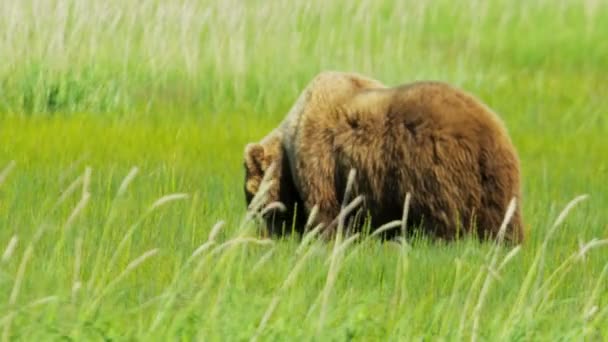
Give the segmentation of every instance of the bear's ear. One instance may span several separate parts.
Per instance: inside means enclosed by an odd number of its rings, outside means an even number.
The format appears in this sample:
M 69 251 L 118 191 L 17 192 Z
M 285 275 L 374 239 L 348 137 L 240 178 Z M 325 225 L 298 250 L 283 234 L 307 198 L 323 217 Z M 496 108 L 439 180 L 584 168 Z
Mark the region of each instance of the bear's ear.
M 250 143 L 246 145 L 245 150 L 244 156 L 245 162 L 245 166 L 249 172 L 259 174 L 263 174 L 263 163 L 265 154 L 264 153 L 264 147 L 257 143 Z

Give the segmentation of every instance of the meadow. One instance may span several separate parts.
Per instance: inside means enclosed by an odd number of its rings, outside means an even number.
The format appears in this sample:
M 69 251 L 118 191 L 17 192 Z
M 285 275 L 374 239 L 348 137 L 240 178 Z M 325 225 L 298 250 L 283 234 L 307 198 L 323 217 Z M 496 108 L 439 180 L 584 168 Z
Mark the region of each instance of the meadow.
M 608 65 L 608 2 L 603 0 L 459 1 L 335 1 L 89 0 L 0 0 L 0 332 L 2 340 L 223 340 L 522 340 L 608 340 Z M 430 79 L 450 82 L 478 96 L 502 117 L 520 154 L 523 180 L 523 210 L 528 238 L 521 247 L 501 247 L 468 239 L 448 244 L 420 238 L 405 243 L 387 242 L 366 235 L 331 242 L 293 238 L 269 240 L 257 235 L 254 214 L 246 212 L 243 188 L 243 148 L 247 142 L 259 140 L 281 120 L 307 82 L 322 70 L 357 71 L 392 85 Z

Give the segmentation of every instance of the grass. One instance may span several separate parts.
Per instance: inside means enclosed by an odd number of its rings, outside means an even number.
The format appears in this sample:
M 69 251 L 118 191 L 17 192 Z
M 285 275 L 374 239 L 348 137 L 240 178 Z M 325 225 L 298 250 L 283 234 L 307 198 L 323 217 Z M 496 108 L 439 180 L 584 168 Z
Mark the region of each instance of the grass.
M 608 46 L 608 4 L 603 1 L 515 1 L 417 2 L 365 1 L 344 3 L 316 1 L 294 3 L 283 0 L 256 2 L 191 0 L 122 1 L 25 0 L 0 2 L 0 163 L 0 208 L 0 329 L 4 340 L 74 339 L 79 340 L 250 340 L 385 340 L 439 339 L 448 340 L 599 340 L 608 339 L 608 253 L 603 239 L 608 238 L 607 98 Z M 270 241 L 257 239 L 253 222 L 245 221 L 242 152 L 245 143 L 259 139 L 279 122 L 303 87 L 319 70 L 355 70 L 394 85 L 420 79 L 440 79 L 462 87 L 482 98 L 503 117 L 522 159 L 524 207 L 528 241 L 516 251 L 470 240 L 445 245 L 421 239 L 404 246 L 367 237 L 346 245 L 312 242 L 306 246 L 293 239 Z M 574 198 L 580 199 L 554 227 L 561 212 Z

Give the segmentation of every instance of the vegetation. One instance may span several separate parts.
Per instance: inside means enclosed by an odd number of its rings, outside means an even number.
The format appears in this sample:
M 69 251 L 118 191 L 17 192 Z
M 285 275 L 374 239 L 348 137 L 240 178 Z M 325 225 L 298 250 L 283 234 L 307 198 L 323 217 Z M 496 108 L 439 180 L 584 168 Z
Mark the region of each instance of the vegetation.
M 374 1 L 332 2 L 322 1 L 98 0 L 0 0 L 0 329 L 3 340 L 73 339 L 78 340 L 248 340 L 385 340 L 435 339 L 456 340 L 537 340 L 608 339 L 608 172 L 607 115 L 608 63 L 608 4 L 604 1 Z M 529 237 L 522 247 L 499 247 L 469 239 L 447 244 L 420 238 L 407 243 L 383 242 L 368 236 L 328 243 L 305 239 L 266 240 L 257 234 L 255 213 L 244 212 L 242 152 L 246 142 L 258 140 L 279 122 L 306 83 L 319 71 L 330 69 L 362 72 L 392 85 L 423 79 L 445 80 L 476 94 L 501 115 L 521 155 L 524 184 L 523 208 Z

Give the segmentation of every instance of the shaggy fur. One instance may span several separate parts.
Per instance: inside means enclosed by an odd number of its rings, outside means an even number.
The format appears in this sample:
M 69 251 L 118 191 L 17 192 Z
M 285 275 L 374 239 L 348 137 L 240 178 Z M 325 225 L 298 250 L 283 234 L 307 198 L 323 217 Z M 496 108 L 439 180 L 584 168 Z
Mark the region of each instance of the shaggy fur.
M 336 227 L 332 223 L 339 212 L 347 177 L 351 168 L 357 169 L 354 192 L 364 196 L 363 210 L 368 213 L 373 227 L 401 218 L 406 193 L 412 193 L 408 222 L 411 229 L 418 227 L 425 233 L 444 239 L 455 239 L 464 232 L 474 233 L 483 238 L 495 238 L 511 197 L 517 198 L 517 209 L 507 229 L 506 239 L 518 243 L 523 240 L 523 225 L 521 211 L 519 160 L 515 149 L 500 119 L 481 102 L 463 91 L 441 82 L 420 82 L 389 88 L 377 81 L 356 74 L 325 72 L 316 77 L 306 88 L 279 127 L 258 143 L 248 144 L 245 150 L 245 191 L 248 204 L 257 191 L 262 178 L 273 162 L 276 166 L 269 177 L 273 182 L 268 195 L 268 201 L 282 201 L 288 209 L 285 213 L 272 216 L 268 221 L 270 232 L 281 233 L 281 227 L 303 229 L 304 218 L 316 204 L 319 210 L 316 221 L 326 224 L 327 233 Z M 300 211 L 293 222 L 294 207 Z

